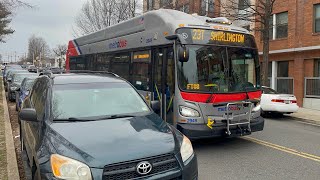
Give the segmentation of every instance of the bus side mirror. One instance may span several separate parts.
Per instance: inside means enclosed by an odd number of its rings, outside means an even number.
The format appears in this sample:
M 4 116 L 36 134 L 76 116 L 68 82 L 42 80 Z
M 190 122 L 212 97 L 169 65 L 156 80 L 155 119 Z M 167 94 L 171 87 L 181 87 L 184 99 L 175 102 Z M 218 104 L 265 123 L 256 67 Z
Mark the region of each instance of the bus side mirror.
M 180 46 L 178 49 L 178 57 L 180 62 L 188 62 L 189 58 L 189 48 L 185 46 Z
M 151 101 L 150 106 L 151 104 L 151 107 L 155 112 L 160 111 L 160 101 L 156 100 L 157 101 Z

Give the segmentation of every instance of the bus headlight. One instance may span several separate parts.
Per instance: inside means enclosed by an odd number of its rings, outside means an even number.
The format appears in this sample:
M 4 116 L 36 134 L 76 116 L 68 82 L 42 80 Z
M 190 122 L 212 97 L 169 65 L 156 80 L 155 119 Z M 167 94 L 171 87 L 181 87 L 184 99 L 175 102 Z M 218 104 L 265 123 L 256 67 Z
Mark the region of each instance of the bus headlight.
M 190 140 L 185 136 L 183 136 L 183 141 L 181 145 L 180 152 L 183 162 L 187 161 L 193 154 L 193 148 Z
M 78 161 L 56 154 L 52 154 L 50 160 L 51 166 L 54 176 L 60 179 L 64 179 L 83 180 L 91 180 L 91 173 L 90 168 L 86 165 Z
M 180 106 L 179 109 L 179 111 L 182 116 L 189 117 L 200 117 L 200 115 L 198 111 L 194 109 L 183 106 Z

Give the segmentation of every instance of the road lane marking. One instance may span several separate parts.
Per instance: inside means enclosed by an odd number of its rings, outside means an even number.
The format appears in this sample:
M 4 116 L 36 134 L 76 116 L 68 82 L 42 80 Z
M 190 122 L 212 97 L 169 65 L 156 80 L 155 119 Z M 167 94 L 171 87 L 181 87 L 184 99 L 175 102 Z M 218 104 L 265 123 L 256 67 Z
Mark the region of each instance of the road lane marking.
M 295 155 L 312 160 L 318 162 L 320 162 L 320 156 L 317 156 L 312 154 L 306 153 L 282 146 L 268 142 L 260 140 L 255 138 L 249 137 L 243 137 L 241 138 L 258 144 L 262 145 L 285 152 L 291 154 Z

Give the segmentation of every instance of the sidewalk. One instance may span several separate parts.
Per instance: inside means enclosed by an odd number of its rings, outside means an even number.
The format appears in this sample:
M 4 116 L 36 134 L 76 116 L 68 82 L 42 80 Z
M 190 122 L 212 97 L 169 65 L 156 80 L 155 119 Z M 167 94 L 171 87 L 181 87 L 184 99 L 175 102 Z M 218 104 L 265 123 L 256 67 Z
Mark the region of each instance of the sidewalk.
M 3 88 L 2 80 L 0 78 L 0 97 L 1 95 L 0 102 L 0 112 L 1 112 L 0 116 L 2 116 L 0 120 L 1 120 L 1 126 L 2 124 L 0 131 L 4 130 L 5 136 L 5 138 L 1 138 L 1 144 L 3 149 L 2 149 L 1 153 L 5 153 L 6 151 L 6 155 L 1 155 L 2 158 L 0 160 L 2 168 L 5 168 L 7 172 L 3 172 L 3 169 L 0 175 L 3 177 L 0 178 L 11 180 L 19 180 L 19 172 L 18 168 L 16 155 L 13 138 L 11 125 L 10 120 L 6 98 L 4 89 Z
M 298 120 L 312 123 L 316 124 L 320 124 L 320 112 L 319 110 L 315 110 L 303 108 L 299 108 L 298 112 L 287 115 L 286 116 L 294 118 Z

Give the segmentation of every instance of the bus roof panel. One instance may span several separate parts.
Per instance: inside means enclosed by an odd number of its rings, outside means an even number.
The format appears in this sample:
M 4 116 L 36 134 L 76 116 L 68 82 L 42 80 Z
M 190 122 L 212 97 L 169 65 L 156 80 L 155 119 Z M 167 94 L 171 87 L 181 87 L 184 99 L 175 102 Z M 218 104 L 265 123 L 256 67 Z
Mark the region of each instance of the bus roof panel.
M 185 27 L 200 28 L 213 28 L 211 27 L 218 24 L 208 24 L 206 21 L 206 17 L 201 17 L 184 13 L 184 12 L 168 9 L 160 9 L 158 10 L 150 11 L 142 15 L 109 27 L 91 34 L 75 39 L 76 45 L 80 52 L 87 54 L 110 51 L 114 51 L 119 49 L 119 44 L 123 50 L 124 49 L 136 48 L 150 46 L 173 43 L 166 39 L 165 36 L 175 34 L 176 29 L 183 23 Z M 245 29 L 230 25 L 225 25 L 219 24 L 222 27 L 228 27 L 232 31 L 236 31 L 244 33 L 249 33 Z M 123 47 L 120 45 L 126 45 Z

